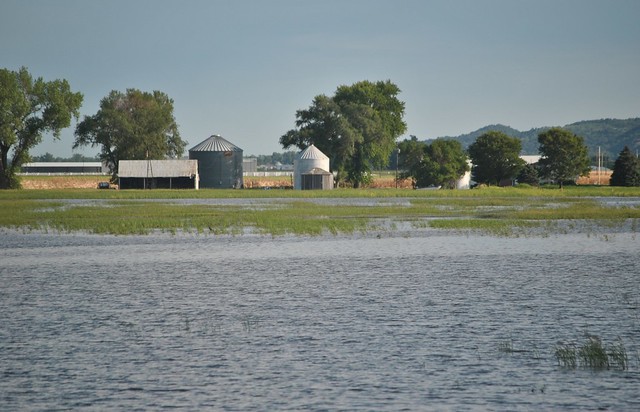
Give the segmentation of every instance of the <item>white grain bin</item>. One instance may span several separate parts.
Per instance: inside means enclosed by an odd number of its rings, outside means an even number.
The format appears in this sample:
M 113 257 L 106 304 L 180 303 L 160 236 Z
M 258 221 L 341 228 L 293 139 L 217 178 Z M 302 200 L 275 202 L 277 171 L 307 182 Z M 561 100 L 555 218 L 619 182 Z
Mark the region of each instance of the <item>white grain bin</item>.
M 471 173 L 472 172 L 469 171 L 465 172 L 465 174 L 456 181 L 456 189 L 470 189 L 471 185 Z M 467 159 L 467 163 L 470 169 L 471 169 L 472 165 L 471 161 Z
M 294 160 L 294 189 L 298 190 L 307 189 L 333 189 L 333 177 L 330 172 L 330 159 L 317 148 L 313 145 L 311 145 L 297 154 Z M 303 185 L 303 177 L 308 184 Z

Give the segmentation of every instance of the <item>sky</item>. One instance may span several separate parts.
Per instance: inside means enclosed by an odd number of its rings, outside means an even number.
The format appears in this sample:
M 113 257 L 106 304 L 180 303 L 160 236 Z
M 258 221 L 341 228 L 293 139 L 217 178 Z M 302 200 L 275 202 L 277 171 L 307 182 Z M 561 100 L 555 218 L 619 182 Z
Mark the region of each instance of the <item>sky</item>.
M 546 126 L 561 126 L 582 120 L 640 117 L 640 0 L 180 0 L 1 0 L 0 5 L 0 68 L 15 70 L 26 66 L 32 75 L 46 80 L 67 79 L 73 91 L 84 93 L 81 117 L 95 115 L 103 98 L 113 90 L 162 91 L 174 100 L 174 114 L 187 150 L 216 133 L 242 149 L 247 156 L 284 152 L 279 137 L 295 126 L 295 111 L 308 108 L 317 94 L 333 95 L 337 87 L 365 80 L 390 80 L 402 90 L 398 97 L 405 103 L 406 135 L 426 139 L 464 134 L 492 124 L 504 124 L 520 130 Z M 29 153 L 69 157 L 75 153 L 94 156 L 100 148 L 72 149 L 76 121 L 56 141 L 49 135 Z

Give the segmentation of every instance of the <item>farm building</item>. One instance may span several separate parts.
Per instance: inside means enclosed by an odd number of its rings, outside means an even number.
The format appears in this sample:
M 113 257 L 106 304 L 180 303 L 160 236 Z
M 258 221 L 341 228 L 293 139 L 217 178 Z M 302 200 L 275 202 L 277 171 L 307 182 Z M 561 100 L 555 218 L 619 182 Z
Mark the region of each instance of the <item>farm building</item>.
M 195 146 L 189 149 L 189 159 L 193 160 L 197 160 L 200 174 L 200 186 L 203 188 L 239 188 L 243 187 L 243 151 L 219 135 L 212 135 L 212 136 Z
M 257 172 L 257 158 L 255 157 L 246 157 L 244 158 L 243 159 L 243 174 L 248 173 L 246 172 L 252 173 Z
M 120 189 L 153 189 L 157 188 L 176 189 L 199 189 L 198 162 L 194 160 L 123 160 L 119 162 L 118 173 L 118 183 Z
M 31 163 L 25 163 L 21 165 L 21 172 L 27 174 L 104 174 L 108 173 L 108 169 L 100 162 L 33 162 Z
M 471 172 L 467 171 L 463 176 L 459 178 L 456 182 L 455 188 L 458 189 L 470 189 L 471 185 Z M 471 160 L 467 159 L 467 164 L 471 170 L 472 164 Z
M 474 182 L 472 180 L 472 176 L 470 170 L 456 182 L 456 189 L 469 189 Z M 528 164 L 536 164 L 540 160 L 541 156 L 539 155 L 520 155 L 520 158 Z M 470 169 L 473 165 L 469 159 L 468 162 Z M 509 180 L 508 183 L 504 183 L 507 185 L 511 185 L 513 181 Z
M 311 145 L 296 155 L 294 162 L 294 189 L 298 190 L 325 189 L 334 189 L 333 176 L 329 170 L 330 161 L 328 157 L 313 145 Z

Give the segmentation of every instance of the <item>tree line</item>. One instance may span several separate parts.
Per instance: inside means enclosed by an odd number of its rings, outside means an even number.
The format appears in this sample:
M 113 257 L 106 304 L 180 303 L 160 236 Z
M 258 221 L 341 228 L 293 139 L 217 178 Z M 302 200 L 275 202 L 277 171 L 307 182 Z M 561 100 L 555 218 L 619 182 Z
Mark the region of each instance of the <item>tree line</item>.
M 145 92 L 135 89 L 128 89 L 124 92 L 112 90 L 100 103 L 100 107 L 95 115 L 85 117 L 76 125 L 73 149 L 85 146 L 100 147 L 98 159 L 107 165 L 114 176 L 120 159 L 155 159 L 176 158 L 182 155 L 187 142 L 181 139 L 173 113 L 173 100 L 161 91 Z M 21 187 L 16 174 L 22 164 L 31 160 L 29 150 L 41 142 L 44 134 L 51 133 L 55 139 L 59 139 L 61 130 L 69 126 L 72 118 L 79 120 L 79 110 L 83 101 L 82 93 L 72 91 L 67 80 L 46 81 L 41 78 L 35 78 L 23 67 L 16 71 L 0 68 L 0 189 Z
M 399 146 L 399 167 L 403 169 L 400 178 L 411 178 L 415 187 L 441 186 L 447 188 L 455 188 L 457 182 L 466 172 L 471 171 L 471 175 L 476 184 L 495 185 L 510 185 L 515 182 L 536 185 L 543 181 L 557 183 L 561 189 L 565 183 L 574 183 L 579 176 L 588 176 L 591 171 L 591 161 L 583 138 L 563 128 L 550 128 L 538 135 L 540 160 L 534 164 L 528 164 L 520 157 L 521 149 L 521 140 L 500 131 L 489 131 L 481 135 L 465 151 L 458 140 L 438 139 L 431 143 L 421 142 L 414 136 L 401 142 Z M 611 178 L 610 184 L 618 186 L 640 186 L 640 161 L 626 145 L 616 160 Z
M 612 167 L 615 159 L 624 146 L 628 146 L 633 150 L 639 146 L 638 133 L 640 129 L 640 117 L 627 119 L 609 119 L 587 120 L 565 125 L 562 128 L 582 137 L 586 145 L 592 149 L 592 157 L 594 148 L 599 146 L 601 161 L 608 167 Z M 460 141 L 465 149 L 481 135 L 490 131 L 500 131 L 510 136 L 521 140 L 523 153 L 538 153 L 538 135 L 551 127 L 545 127 L 533 128 L 526 131 L 522 131 L 500 124 L 486 126 L 472 132 L 456 136 L 442 136 L 443 138 Z
M 373 170 L 386 168 L 395 156 L 396 167 L 403 169 L 400 178 L 412 178 L 416 187 L 432 186 L 452 187 L 470 168 L 467 158 L 471 160 L 471 173 L 476 183 L 499 184 L 505 180 L 535 181 L 536 177 L 553 181 L 561 185 L 589 172 L 589 160 L 583 138 L 559 127 L 546 130 L 538 136 L 540 161 L 534 170 L 520 159 L 521 141 L 502 132 L 490 131 L 480 136 L 465 151 L 459 142 L 440 138 L 428 144 L 413 137 L 398 143 L 397 139 L 408 129 L 404 117 L 405 103 L 398 99 L 400 88 L 389 80 L 373 82 L 365 80 L 349 85 L 340 85 L 332 96 L 322 94 L 315 97 L 310 107 L 296 112 L 295 126 L 278 139 L 284 149 L 294 148 L 303 149 L 313 144 L 330 158 L 330 167 L 339 183 L 357 188 L 369 184 Z M 181 137 L 173 113 L 173 100 L 161 91 L 146 92 L 135 89 L 128 89 L 123 92 L 114 90 L 101 100 L 97 113 L 83 118 L 75 127 L 73 149 L 88 146 L 101 148 L 97 158 L 107 165 L 115 178 L 120 159 L 154 159 L 177 158 L 183 154 L 186 143 Z M 61 130 L 69 126 L 72 118 L 79 120 L 79 112 L 83 99 L 82 93 L 72 91 L 66 80 L 45 81 L 41 77 L 35 80 L 25 67 L 15 71 L 0 68 L 0 188 L 17 188 L 19 184 L 16 173 L 21 164 L 30 160 L 29 150 L 42 141 L 44 134 L 51 133 L 55 139 L 59 138 Z M 638 161 L 630 152 L 620 157 L 615 163 L 625 171 L 614 169 L 612 183 L 637 186 Z M 295 152 L 288 152 L 281 160 L 289 160 Z
M 75 153 L 70 157 L 65 157 L 55 156 L 47 151 L 45 154 L 41 155 L 31 156 L 31 161 L 34 162 L 99 162 L 100 158 L 96 156 L 96 157 L 85 156 L 85 155 L 79 153 Z

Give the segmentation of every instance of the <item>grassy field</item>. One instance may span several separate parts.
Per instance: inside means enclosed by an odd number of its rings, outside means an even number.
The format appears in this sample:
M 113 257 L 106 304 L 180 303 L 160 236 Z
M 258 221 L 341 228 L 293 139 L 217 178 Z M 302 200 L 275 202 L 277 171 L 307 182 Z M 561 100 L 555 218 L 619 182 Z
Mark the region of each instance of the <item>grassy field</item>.
M 156 231 L 171 233 L 192 232 L 207 234 L 240 234 L 246 231 L 277 236 L 285 234 L 316 235 L 330 233 L 352 233 L 358 231 L 383 231 L 401 222 L 420 228 L 461 231 L 474 231 L 509 236 L 533 233 L 549 234 L 577 226 L 595 231 L 599 228 L 626 227 L 636 232 L 640 211 L 640 202 L 602 202 L 601 198 L 640 199 L 640 188 L 627 188 L 604 186 L 570 186 L 560 190 L 555 187 L 522 187 L 504 188 L 492 187 L 469 190 L 414 190 L 402 188 L 339 189 L 327 191 L 298 191 L 283 189 L 203 190 L 99 190 L 92 187 L 87 189 L 41 189 L 0 191 L 0 227 L 29 231 L 82 232 L 119 235 L 146 234 Z M 173 202 L 179 199 L 232 199 L 256 199 L 243 205 L 222 205 L 213 201 L 194 201 L 189 204 Z M 313 200 L 370 198 L 375 200 L 364 206 L 351 205 L 343 200 L 338 208 Z M 281 200 L 259 202 L 268 198 Z

